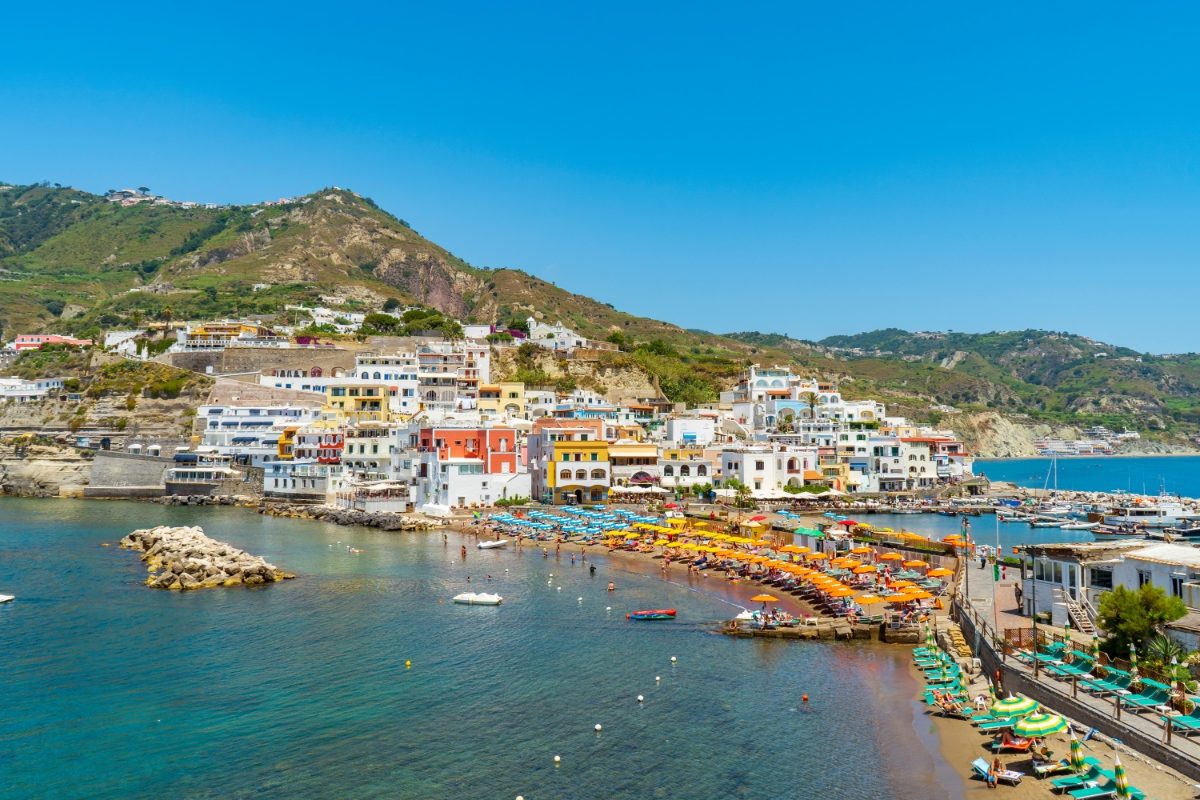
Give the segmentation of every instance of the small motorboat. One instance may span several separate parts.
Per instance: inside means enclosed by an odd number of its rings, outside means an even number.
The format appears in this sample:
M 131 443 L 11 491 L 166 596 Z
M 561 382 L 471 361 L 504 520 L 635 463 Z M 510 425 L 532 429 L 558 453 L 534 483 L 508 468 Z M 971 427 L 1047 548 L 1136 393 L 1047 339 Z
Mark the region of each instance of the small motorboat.
M 676 609 L 658 609 L 656 610 L 640 610 L 632 612 L 626 615 L 628 620 L 642 621 L 663 620 L 667 620 L 674 619 L 676 615 Z
M 4 603 L 12 601 L 15 599 L 15 596 L 7 595 L 0 594 L 0 603 Z
M 503 599 L 499 594 L 467 592 L 452 597 L 452 601 L 457 604 L 474 605 L 485 605 L 496 606 L 501 604 Z
M 1100 526 L 1100 522 L 1088 522 L 1078 521 L 1076 522 L 1069 522 L 1061 525 L 1061 530 L 1092 530 Z
M 482 550 L 500 548 L 504 547 L 508 544 L 508 539 L 496 539 L 498 540 L 482 541 L 477 544 L 477 548 Z

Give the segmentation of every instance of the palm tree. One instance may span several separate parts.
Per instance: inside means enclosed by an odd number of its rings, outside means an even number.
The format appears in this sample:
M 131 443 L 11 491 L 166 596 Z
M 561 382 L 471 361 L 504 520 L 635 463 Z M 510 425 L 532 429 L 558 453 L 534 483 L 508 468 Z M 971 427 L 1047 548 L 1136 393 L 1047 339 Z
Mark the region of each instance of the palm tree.
M 804 394 L 804 400 L 808 406 L 809 420 L 815 420 L 815 406 L 817 403 L 817 393 L 809 391 Z

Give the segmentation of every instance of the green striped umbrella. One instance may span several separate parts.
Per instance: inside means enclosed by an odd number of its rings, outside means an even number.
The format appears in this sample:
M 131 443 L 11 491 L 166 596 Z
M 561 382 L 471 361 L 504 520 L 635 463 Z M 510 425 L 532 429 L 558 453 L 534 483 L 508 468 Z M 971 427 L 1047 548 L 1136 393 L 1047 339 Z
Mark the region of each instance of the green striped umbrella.
M 959 672 L 959 685 L 964 695 L 969 696 L 969 680 L 965 671 Z
M 1093 636 L 1092 641 L 1092 654 L 1094 663 L 1098 665 L 1101 658 L 1100 641 L 1098 636 Z
M 1138 674 L 1136 646 L 1131 645 L 1130 650 L 1130 673 L 1132 677 L 1136 678 Z
M 1035 701 L 1029 698 L 1022 696 L 1009 696 L 1009 697 L 997 702 L 992 705 L 991 711 L 998 716 L 1019 716 L 1032 713 L 1039 708 L 1039 704 Z
M 1070 764 L 1072 769 L 1078 772 L 1082 772 L 1084 768 L 1084 759 L 1082 742 L 1076 737 L 1073 728 L 1070 732 Z
M 1114 768 L 1114 778 L 1117 790 L 1116 795 L 1119 798 L 1130 798 L 1129 787 L 1127 777 L 1123 766 L 1118 755 L 1115 759 Z
M 1057 714 L 1034 713 L 1026 716 L 1016 722 L 1013 727 L 1013 731 L 1017 736 L 1028 737 L 1043 737 L 1063 730 L 1068 726 L 1065 718 Z
M 991 701 L 993 705 L 997 702 L 998 698 L 996 692 L 995 684 L 991 681 L 988 681 L 988 688 Z

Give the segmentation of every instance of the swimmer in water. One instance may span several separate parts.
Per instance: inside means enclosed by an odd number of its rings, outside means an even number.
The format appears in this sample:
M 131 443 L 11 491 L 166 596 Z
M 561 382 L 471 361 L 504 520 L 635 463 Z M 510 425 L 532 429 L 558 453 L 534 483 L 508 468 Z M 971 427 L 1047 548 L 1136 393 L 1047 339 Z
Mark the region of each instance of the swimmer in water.
M 467 550 L 464 544 L 460 549 L 461 553 L 461 558 L 465 560 L 467 556 Z
M 611 592 L 615 591 L 615 583 L 613 582 L 609 582 L 607 589 L 610 593 Z
M 589 566 L 589 571 L 591 575 L 594 575 L 596 571 L 596 568 L 594 564 L 590 565 Z

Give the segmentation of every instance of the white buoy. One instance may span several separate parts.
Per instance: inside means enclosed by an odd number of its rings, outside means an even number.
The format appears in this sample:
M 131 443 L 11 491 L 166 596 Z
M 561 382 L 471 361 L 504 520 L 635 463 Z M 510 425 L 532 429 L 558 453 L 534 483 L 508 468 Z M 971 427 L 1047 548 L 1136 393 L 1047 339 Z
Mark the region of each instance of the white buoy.
M 598 723 L 594 725 L 594 729 L 597 733 L 602 731 L 602 725 Z
M 555 574 L 551 573 L 549 575 L 550 578 L 553 578 Z
M 524 800 L 524 797 L 520 795 L 518 795 L 515 800 Z
M 670 659 L 671 662 L 673 663 L 677 662 L 677 658 L 674 656 L 673 655 Z
M 661 681 L 661 677 L 660 676 L 656 676 L 655 679 L 656 683 Z
M 581 596 L 577 598 L 578 603 L 579 602 L 582 602 L 583 598 Z
M 561 762 L 561 758 L 558 754 L 554 756 L 554 761 L 556 764 Z
M 605 610 L 608 611 L 612 611 L 611 606 L 607 606 Z
M 561 591 L 563 587 L 559 586 L 555 588 L 557 591 Z
M 640 703 L 644 702 L 644 696 L 640 694 L 638 695 L 637 696 L 637 702 Z

